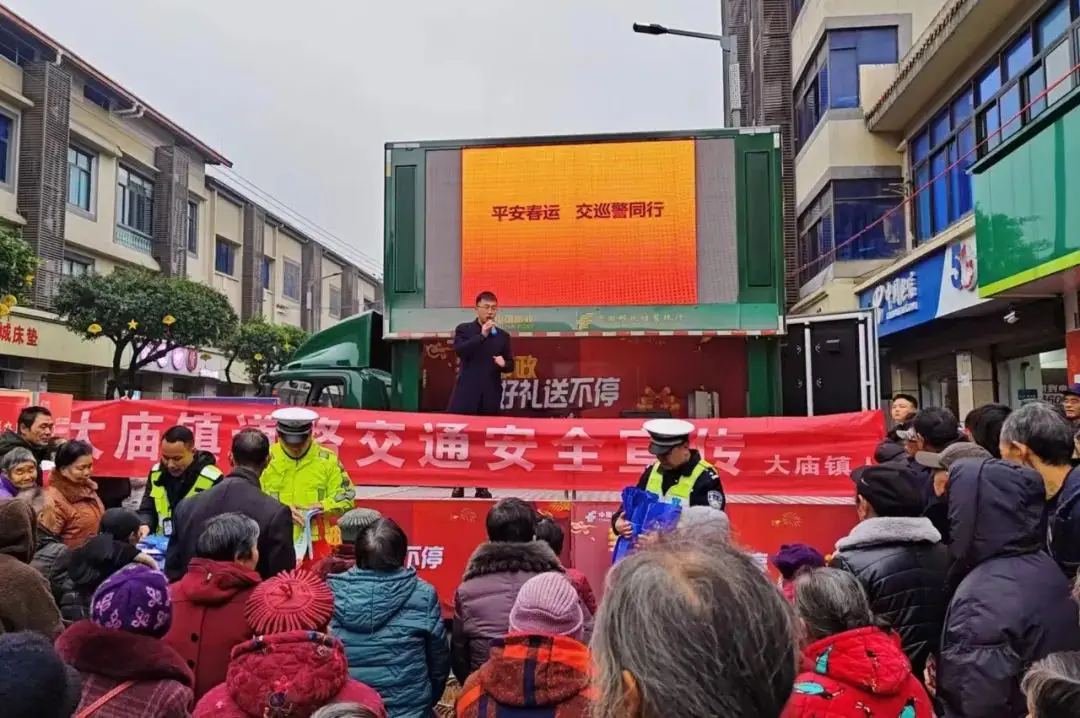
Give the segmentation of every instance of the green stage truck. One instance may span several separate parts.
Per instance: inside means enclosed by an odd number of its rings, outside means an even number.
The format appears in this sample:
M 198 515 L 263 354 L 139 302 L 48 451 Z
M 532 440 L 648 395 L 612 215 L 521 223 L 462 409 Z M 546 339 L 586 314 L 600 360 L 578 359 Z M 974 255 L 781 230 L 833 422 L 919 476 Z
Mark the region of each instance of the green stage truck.
M 781 411 L 780 342 L 785 328 L 779 135 L 775 127 L 699 131 L 390 143 L 386 145 L 384 315 L 368 312 L 348 319 L 311 337 L 284 369 L 270 377 L 270 390 L 288 403 L 408 411 L 444 411 L 453 387 L 456 357 L 449 343 L 456 325 L 472 320 L 476 294 L 492 290 L 499 298 L 499 328 L 511 335 L 515 361 L 504 375 L 503 410 L 508 415 L 605 417 L 666 414 L 689 417 L 778 415 Z

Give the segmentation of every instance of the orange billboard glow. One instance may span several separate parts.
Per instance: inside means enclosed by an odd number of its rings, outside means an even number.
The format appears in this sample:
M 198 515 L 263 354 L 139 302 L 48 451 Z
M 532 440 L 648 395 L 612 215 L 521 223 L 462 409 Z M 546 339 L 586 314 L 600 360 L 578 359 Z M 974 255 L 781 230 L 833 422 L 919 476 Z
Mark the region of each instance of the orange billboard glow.
M 695 148 L 693 139 L 645 142 L 465 149 L 462 158 L 462 306 L 472 306 L 479 291 L 494 291 L 502 305 L 516 307 L 693 304 L 697 301 L 696 258 Z

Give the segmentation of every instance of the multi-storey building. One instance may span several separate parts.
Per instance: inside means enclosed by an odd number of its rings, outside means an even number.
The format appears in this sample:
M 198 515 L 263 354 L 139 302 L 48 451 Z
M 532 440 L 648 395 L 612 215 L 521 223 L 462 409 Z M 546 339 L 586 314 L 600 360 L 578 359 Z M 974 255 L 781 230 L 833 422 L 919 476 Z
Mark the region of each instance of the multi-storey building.
M 104 341 L 86 343 L 60 325 L 50 310 L 59 281 L 66 275 L 110 271 L 119 266 L 146 268 L 170 276 L 189 276 L 223 291 L 242 318 L 260 315 L 315 331 L 370 305 L 379 293 L 379 279 L 324 247 L 318 233 L 304 230 L 205 172 L 208 166 L 231 166 L 227 158 L 20 17 L 0 5 L 0 221 L 17 227 L 42 260 L 28 307 L 19 307 L 0 327 L 0 387 L 70 392 L 83 397 L 101 395 L 112 359 L 111 346 Z M 217 393 L 226 361 L 214 348 L 200 348 L 162 361 L 142 372 L 138 382 L 145 397 Z

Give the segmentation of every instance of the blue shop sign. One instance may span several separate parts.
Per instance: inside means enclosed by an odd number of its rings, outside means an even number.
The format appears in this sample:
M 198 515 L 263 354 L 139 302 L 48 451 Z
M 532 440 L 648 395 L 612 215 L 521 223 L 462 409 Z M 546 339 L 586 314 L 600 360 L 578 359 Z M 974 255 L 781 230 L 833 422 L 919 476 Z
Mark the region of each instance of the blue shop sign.
M 877 316 L 879 336 L 886 336 L 968 308 L 985 301 L 978 297 L 976 275 L 975 241 L 969 238 L 949 245 L 943 249 L 924 257 L 881 282 L 859 294 L 860 308 L 873 308 Z

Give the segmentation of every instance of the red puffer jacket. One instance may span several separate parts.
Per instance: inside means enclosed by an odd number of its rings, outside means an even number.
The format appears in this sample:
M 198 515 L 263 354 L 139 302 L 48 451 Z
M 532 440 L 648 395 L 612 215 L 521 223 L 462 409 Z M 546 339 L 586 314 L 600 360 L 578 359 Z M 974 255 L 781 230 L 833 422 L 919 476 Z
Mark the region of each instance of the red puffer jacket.
M 890 718 L 934 718 L 935 713 L 924 688 L 913 675 L 898 636 L 891 636 L 874 626 L 844 632 L 810 644 L 802 652 L 802 671 L 797 677 L 793 692 L 783 713 L 783 718 L 848 718 L 866 716 Z
M 226 682 L 214 688 L 199 701 L 193 714 L 193 718 L 261 718 L 271 712 L 296 718 L 306 718 L 325 705 L 338 702 L 357 703 L 370 709 L 383 718 L 387 716 L 382 699 L 374 689 L 350 677 L 342 643 L 327 634 L 305 631 L 293 631 L 257 637 L 236 647 L 233 651 Z

